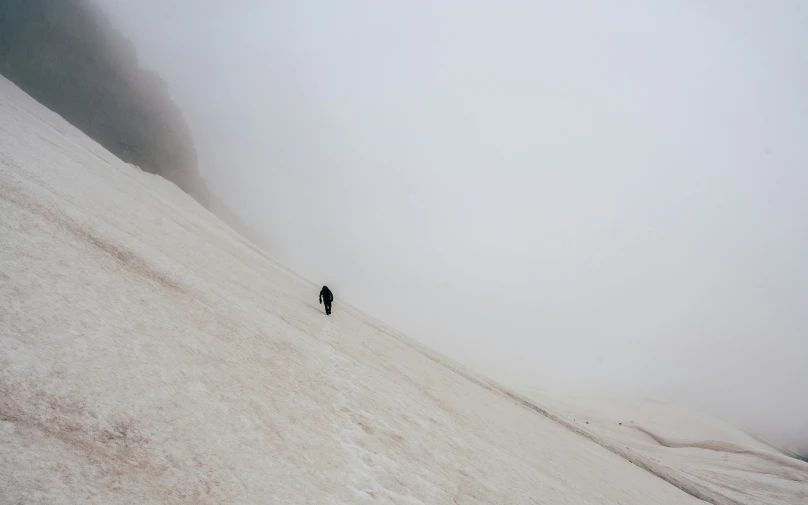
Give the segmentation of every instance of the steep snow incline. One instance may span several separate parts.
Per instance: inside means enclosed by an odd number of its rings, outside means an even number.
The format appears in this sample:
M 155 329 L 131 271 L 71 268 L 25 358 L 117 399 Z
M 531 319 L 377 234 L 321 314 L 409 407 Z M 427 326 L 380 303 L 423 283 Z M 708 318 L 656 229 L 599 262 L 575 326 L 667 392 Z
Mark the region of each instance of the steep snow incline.
M 691 487 L 694 494 L 712 497 L 711 501 L 749 505 L 799 504 L 808 503 L 808 464 L 782 454 L 738 429 L 705 415 L 677 406 L 649 400 L 639 401 L 578 395 L 547 391 L 536 388 L 525 388 L 525 395 L 568 423 L 590 434 L 594 440 L 623 454 L 664 473 L 663 477 L 676 479 Z
M 700 501 L 480 382 L 352 308 L 337 302 L 331 319 L 317 305 L 317 288 L 278 265 L 165 181 L 127 166 L 10 84 L 0 78 L 0 504 L 291 504 L 295 503 L 504 504 L 694 504 Z

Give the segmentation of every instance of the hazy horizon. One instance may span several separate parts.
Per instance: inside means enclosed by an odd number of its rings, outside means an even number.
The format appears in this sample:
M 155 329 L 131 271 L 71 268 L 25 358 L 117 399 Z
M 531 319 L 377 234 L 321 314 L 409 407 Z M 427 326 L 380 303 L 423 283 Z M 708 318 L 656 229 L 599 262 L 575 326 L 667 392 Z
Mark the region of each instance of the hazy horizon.
M 509 384 L 658 397 L 684 403 L 785 443 L 808 449 L 808 366 L 808 263 L 808 61 L 805 57 L 808 5 L 797 1 L 767 2 L 587 2 L 415 2 L 387 5 L 353 0 L 336 6 L 311 0 L 293 3 L 95 0 L 135 45 L 142 65 L 161 73 L 192 126 L 202 174 L 211 187 L 267 244 L 273 257 L 317 283 L 330 285 L 338 303 L 344 299 L 439 351 Z

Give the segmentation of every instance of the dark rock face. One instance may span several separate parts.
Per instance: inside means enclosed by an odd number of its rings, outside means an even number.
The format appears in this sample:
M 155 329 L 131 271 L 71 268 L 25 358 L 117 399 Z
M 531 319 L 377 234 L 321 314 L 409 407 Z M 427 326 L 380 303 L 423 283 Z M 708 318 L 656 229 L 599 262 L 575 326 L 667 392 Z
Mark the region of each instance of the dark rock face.
M 190 130 L 179 107 L 171 100 L 167 85 L 158 74 L 140 68 L 133 45 L 114 28 L 108 18 L 90 0 L 0 0 L 0 73 L 41 103 L 60 115 L 121 159 L 135 165 L 148 172 L 158 174 L 173 182 L 204 205 L 209 205 L 209 194 L 198 172 L 196 155 Z

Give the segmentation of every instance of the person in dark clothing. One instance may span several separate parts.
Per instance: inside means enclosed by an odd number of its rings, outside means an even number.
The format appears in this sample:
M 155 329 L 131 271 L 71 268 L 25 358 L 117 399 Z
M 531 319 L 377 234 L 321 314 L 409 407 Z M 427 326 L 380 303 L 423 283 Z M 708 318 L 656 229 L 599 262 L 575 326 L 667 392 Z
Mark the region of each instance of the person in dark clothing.
M 326 314 L 329 315 L 331 314 L 331 305 L 334 297 L 332 293 L 327 286 L 323 286 L 320 292 L 320 302 L 321 304 L 325 303 Z

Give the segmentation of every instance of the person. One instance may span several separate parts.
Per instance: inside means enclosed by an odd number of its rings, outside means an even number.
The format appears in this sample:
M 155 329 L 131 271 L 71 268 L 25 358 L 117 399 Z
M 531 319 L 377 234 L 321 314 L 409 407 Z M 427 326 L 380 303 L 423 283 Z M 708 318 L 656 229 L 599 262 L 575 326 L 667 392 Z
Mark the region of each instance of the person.
M 320 292 L 320 302 L 322 305 L 324 301 L 325 305 L 326 314 L 329 315 L 331 314 L 331 305 L 333 301 L 333 295 L 327 286 L 323 286 Z

